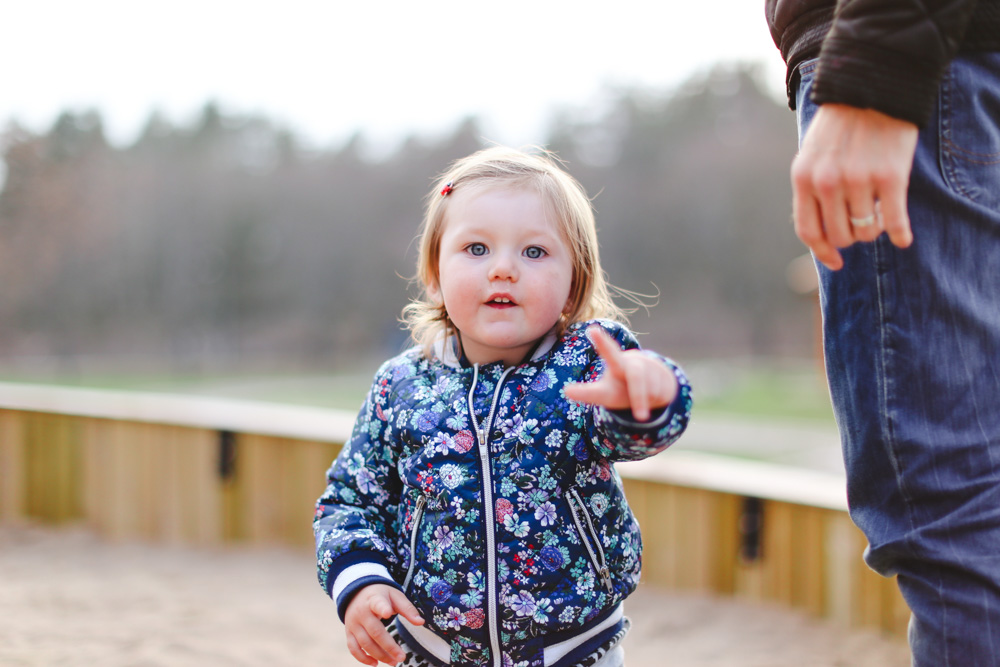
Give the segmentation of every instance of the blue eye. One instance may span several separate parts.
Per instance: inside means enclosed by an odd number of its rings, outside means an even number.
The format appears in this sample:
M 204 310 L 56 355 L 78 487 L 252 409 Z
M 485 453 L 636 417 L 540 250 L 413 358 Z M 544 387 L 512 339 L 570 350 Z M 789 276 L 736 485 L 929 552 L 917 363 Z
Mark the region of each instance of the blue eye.
M 542 257 L 547 254 L 545 250 L 540 247 L 536 246 L 530 246 L 524 250 L 524 254 L 527 258 L 532 259 L 538 259 Z
M 481 243 L 473 243 L 468 246 L 467 250 L 471 255 L 476 256 L 482 256 L 487 253 L 487 249 L 485 245 Z

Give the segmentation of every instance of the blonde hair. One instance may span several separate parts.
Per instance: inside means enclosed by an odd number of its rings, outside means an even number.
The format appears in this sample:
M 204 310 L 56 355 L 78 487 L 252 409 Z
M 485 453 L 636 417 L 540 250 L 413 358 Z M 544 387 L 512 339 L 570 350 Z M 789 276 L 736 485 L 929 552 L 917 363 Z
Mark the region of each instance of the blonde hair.
M 432 344 L 439 336 L 457 333 L 449 318 L 443 303 L 437 303 L 428 296 L 427 287 L 438 284 L 440 244 L 451 197 L 441 193 L 446 189 L 483 189 L 501 186 L 533 188 L 548 205 L 570 247 L 573 271 L 568 306 L 556 324 L 556 333 L 560 334 L 573 322 L 596 318 L 609 318 L 627 322 L 625 314 L 612 300 L 610 286 L 600 265 L 596 225 L 593 208 L 581 185 L 560 167 L 553 153 L 539 149 L 536 154 L 503 147 L 490 147 L 456 161 L 435 183 L 427 198 L 427 204 L 419 235 L 419 252 L 415 280 L 423 287 L 420 297 L 404 307 L 402 319 L 415 342 L 429 355 Z

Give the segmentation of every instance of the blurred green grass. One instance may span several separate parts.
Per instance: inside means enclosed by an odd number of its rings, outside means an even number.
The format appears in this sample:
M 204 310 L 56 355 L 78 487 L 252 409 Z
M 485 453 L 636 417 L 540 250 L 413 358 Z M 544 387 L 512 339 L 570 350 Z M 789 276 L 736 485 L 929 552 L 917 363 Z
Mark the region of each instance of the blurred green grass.
M 219 397 L 333 408 L 354 412 L 359 409 L 371 382 L 371 375 L 363 373 L 309 375 L 297 374 L 229 374 L 211 375 L 104 373 L 41 376 L 0 372 L 0 381 L 78 387 Z M 686 364 L 686 370 L 694 387 L 695 409 L 698 415 L 721 414 L 762 418 L 798 419 L 832 422 L 833 418 L 826 386 L 821 370 L 815 362 L 724 361 L 714 360 Z
M 823 369 L 816 362 L 794 363 L 754 363 L 727 367 L 716 361 L 704 365 L 694 364 L 689 370 L 695 397 L 695 409 L 699 414 L 718 413 L 750 417 L 799 419 L 832 423 L 834 419 Z

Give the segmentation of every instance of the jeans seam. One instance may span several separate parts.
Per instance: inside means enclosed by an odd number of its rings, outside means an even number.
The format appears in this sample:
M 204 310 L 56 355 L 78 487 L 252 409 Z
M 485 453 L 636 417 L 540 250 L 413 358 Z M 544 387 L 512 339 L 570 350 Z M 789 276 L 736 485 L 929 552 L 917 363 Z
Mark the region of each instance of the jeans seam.
M 969 163 L 982 166 L 987 166 L 1000 164 L 1000 153 L 987 153 L 981 154 L 966 150 L 955 144 L 948 138 L 941 137 L 943 152 L 946 145 L 948 154 L 962 154 L 962 159 Z M 982 159 L 975 159 L 969 156 L 974 156 L 980 158 L 997 158 L 988 160 Z
M 873 244 L 873 251 L 876 294 L 876 302 L 878 311 L 879 345 L 879 365 L 877 370 L 881 405 L 879 411 L 882 416 L 882 436 L 895 477 L 896 483 L 906 508 L 907 518 L 911 531 L 915 529 L 912 498 L 905 483 L 901 464 L 896 451 L 896 440 L 894 435 L 890 410 L 888 379 L 889 356 L 888 331 L 885 298 L 887 287 L 884 283 L 887 273 L 883 260 L 882 245 L 885 239 L 877 239 Z
M 987 166 L 1000 163 L 1000 152 L 982 153 L 966 149 L 952 141 L 952 133 L 949 121 L 951 117 L 952 102 L 951 97 L 954 87 L 952 83 L 953 75 L 950 67 L 944 72 L 939 88 L 940 92 L 939 115 L 941 129 L 939 136 L 942 155 L 947 154 L 952 157 L 960 158 L 972 164 Z
M 946 147 L 951 144 L 950 137 L 951 130 L 949 121 L 951 104 L 950 96 L 951 90 L 951 76 L 950 69 L 946 69 L 942 76 L 939 89 L 938 104 L 938 137 L 939 141 L 938 158 L 939 168 L 946 184 L 955 192 L 966 198 L 971 198 L 956 180 L 956 176 L 951 161 L 952 157 Z

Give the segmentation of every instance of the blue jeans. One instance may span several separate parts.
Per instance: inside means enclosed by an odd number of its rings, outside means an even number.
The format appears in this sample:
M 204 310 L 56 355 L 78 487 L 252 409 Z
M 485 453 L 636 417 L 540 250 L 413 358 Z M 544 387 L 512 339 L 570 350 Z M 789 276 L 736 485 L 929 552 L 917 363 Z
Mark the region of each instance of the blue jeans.
M 873 243 L 858 243 L 843 251 L 844 269 L 834 272 L 819 266 L 827 374 L 844 451 L 851 517 L 869 538 L 864 560 L 885 577 L 894 575 L 912 612 L 909 637 L 915 667 L 970 667 L 1000 665 L 1000 53 L 963 54 L 952 63 L 940 87 L 937 111 L 928 125 L 921 130 L 910 183 L 908 206 L 916 242 L 908 249 L 895 248 L 884 234 Z M 817 107 L 808 99 L 815 63 L 803 66 L 797 105 L 801 138 Z

